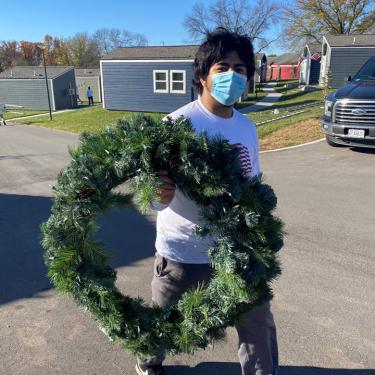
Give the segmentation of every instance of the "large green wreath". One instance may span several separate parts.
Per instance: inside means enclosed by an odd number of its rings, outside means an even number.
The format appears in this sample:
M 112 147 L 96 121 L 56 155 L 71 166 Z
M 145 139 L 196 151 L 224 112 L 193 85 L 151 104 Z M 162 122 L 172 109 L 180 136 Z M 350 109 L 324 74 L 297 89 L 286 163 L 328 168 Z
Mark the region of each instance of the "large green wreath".
M 109 128 L 98 134 L 83 134 L 78 148 L 69 150 L 73 161 L 58 176 L 51 216 L 42 226 L 43 245 L 50 278 L 58 290 L 74 297 L 77 303 L 87 309 L 105 333 L 112 339 L 120 340 L 124 347 L 142 357 L 156 353 L 162 348 L 170 355 L 182 352 L 192 353 L 198 348 L 205 348 L 211 340 L 222 338 L 226 327 L 234 323 L 239 314 L 272 298 L 270 283 L 280 272 L 276 254 L 282 245 L 282 222 L 271 214 L 277 201 L 272 189 L 259 178 L 245 179 L 239 160 L 239 150 L 220 137 L 212 138 L 203 133 L 196 134 L 186 117 L 162 122 L 146 116 L 140 115 L 119 121 L 117 127 Z M 164 309 L 147 305 L 140 299 L 134 299 L 120 293 L 115 285 L 116 273 L 108 264 L 108 256 L 102 244 L 92 237 L 97 229 L 96 220 L 98 214 L 111 207 L 135 201 L 143 213 L 155 199 L 158 183 L 157 170 L 166 170 L 182 192 L 198 204 L 204 225 L 195 229 L 199 236 L 211 235 L 215 240 L 207 251 L 214 271 L 214 276 L 208 285 L 202 285 L 184 294 L 177 304 Z M 113 189 L 126 181 L 130 181 L 130 194 L 115 193 Z

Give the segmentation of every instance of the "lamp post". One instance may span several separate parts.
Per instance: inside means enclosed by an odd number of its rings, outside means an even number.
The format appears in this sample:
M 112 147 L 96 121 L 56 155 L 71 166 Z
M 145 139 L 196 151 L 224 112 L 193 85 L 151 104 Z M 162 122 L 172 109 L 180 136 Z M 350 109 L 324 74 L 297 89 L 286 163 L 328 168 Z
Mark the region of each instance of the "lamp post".
M 50 96 L 48 83 L 47 72 L 45 58 L 44 48 L 42 47 L 38 47 L 42 50 L 43 62 L 44 69 L 45 75 L 45 79 L 47 92 L 48 102 L 50 118 L 51 121 L 52 119 L 52 114 L 51 107 Z

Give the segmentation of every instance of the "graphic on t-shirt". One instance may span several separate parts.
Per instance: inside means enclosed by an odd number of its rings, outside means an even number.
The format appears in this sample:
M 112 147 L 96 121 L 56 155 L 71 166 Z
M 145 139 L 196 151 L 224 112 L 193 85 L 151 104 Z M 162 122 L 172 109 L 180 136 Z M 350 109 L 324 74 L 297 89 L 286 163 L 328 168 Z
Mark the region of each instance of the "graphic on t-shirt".
M 250 177 L 252 172 L 252 165 L 248 148 L 240 143 L 237 143 L 233 145 L 238 148 L 239 148 L 240 152 L 239 156 L 242 168 L 246 177 Z

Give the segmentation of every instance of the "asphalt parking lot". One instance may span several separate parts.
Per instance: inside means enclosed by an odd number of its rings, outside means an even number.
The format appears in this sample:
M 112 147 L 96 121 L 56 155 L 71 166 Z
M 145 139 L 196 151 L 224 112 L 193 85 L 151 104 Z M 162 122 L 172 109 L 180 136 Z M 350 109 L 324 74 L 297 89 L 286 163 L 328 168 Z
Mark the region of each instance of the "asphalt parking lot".
M 287 238 L 280 255 L 284 273 L 274 284 L 273 310 L 278 329 L 281 366 L 280 375 L 328 375 L 345 374 L 364 375 L 375 374 L 375 294 L 374 290 L 375 268 L 375 150 L 332 148 L 322 142 L 289 150 L 262 154 L 260 160 L 266 181 L 273 186 L 279 198 L 278 215 L 286 222 Z M 97 328 L 95 323 L 69 299 L 59 296 L 47 280 L 40 243 L 39 225 L 48 217 L 51 205 L 52 187 L 59 170 L 70 161 L 66 146 L 77 144 L 77 137 L 72 134 L 29 126 L 15 126 L 0 127 L 0 248 L 1 260 L 0 283 L 0 375 L 99 374 L 103 375 L 134 374 L 134 360 L 115 343 L 111 343 Z M 127 293 L 149 299 L 149 283 L 152 277 L 154 230 L 155 216 L 142 216 L 131 208 L 112 212 L 100 220 L 101 226 L 99 236 L 115 256 L 114 266 L 118 269 L 118 283 Z M 227 340 L 193 356 L 179 356 L 167 361 L 169 373 L 179 375 L 190 374 L 219 375 L 240 374 L 236 351 L 236 336 L 233 329 L 229 329 Z

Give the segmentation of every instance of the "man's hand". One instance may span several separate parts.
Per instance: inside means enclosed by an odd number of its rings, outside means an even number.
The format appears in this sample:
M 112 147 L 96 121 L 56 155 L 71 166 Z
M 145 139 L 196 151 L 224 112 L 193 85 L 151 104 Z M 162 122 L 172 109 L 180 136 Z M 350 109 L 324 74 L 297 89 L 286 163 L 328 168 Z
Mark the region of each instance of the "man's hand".
M 169 176 L 168 178 L 168 172 L 164 170 L 161 170 L 156 173 L 162 183 L 157 190 L 157 196 L 159 200 L 159 203 L 169 205 L 173 198 L 175 193 L 176 187 L 173 181 Z

